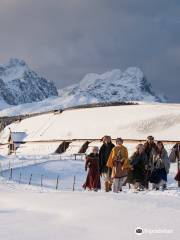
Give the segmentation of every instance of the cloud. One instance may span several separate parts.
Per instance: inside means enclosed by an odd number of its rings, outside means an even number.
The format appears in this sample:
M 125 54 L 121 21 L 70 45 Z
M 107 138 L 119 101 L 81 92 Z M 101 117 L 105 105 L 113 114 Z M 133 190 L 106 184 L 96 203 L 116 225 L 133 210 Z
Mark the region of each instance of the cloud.
M 153 0 L 149 1 L 139 0 L 68 0 L 3 0 L 1 4 L 0 13 L 0 29 L 1 35 L 0 54 L 0 62 L 4 62 L 11 57 L 19 57 L 24 59 L 38 72 L 48 78 L 55 81 L 58 87 L 62 87 L 77 82 L 88 72 L 96 72 L 100 73 L 115 68 L 120 68 L 124 69 L 129 66 L 139 66 L 144 71 L 147 78 L 152 84 L 155 90 L 161 92 L 165 92 L 171 101 L 180 101 L 179 91 L 180 61 L 179 51 L 180 45 L 180 34 L 179 30 L 180 24 L 180 0 L 175 0 L 171 1 L 167 0 Z

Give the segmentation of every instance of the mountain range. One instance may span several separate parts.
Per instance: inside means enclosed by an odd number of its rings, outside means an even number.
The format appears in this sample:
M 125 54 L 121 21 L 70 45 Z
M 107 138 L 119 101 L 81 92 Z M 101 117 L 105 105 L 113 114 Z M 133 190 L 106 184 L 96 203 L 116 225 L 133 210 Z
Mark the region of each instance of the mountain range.
M 92 73 L 86 75 L 79 83 L 65 88 L 59 91 L 59 96 L 67 99 L 68 97 L 81 98 L 86 99 L 87 103 L 92 102 L 107 102 L 130 101 L 137 101 L 160 102 L 165 102 L 165 97 L 158 95 L 154 92 L 150 83 L 145 79 L 143 72 L 139 68 L 135 67 L 128 67 L 124 72 L 119 69 L 116 69 L 102 74 L 98 74 Z
M 134 101 L 157 102 L 166 102 L 166 98 L 162 95 L 159 95 L 154 92 L 152 87 L 145 77 L 141 69 L 134 67 L 130 67 L 123 71 L 119 69 L 115 69 L 102 74 L 91 73 L 86 75 L 79 83 L 58 90 L 53 82 L 41 77 L 31 69 L 29 67 L 23 60 L 17 59 L 10 59 L 8 63 L 4 65 L 0 65 L 0 116 L 9 115 L 45 111 L 50 110 L 74 106 L 95 103 L 108 102 Z

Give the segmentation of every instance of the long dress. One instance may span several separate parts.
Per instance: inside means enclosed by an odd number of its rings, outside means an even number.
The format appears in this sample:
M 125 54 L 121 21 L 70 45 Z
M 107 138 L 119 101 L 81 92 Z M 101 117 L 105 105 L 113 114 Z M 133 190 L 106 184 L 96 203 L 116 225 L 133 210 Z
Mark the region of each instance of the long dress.
M 155 184 L 159 184 L 161 181 L 162 180 L 166 182 L 167 182 L 167 175 L 169 171 L 170 165 L 170 161 L 168 157 L 167 151 L 164 149 L 163 148 L 162 152 L 158 152 L 157 150 L 153 152 L 152 153 L 152 172 L 150 178 L 150 182 Z
M 130 159 L 130 164 L 131 164 L 133 168 L 134 169 L 130 171 L 128 175 L 128 182 L 130 183 L 134 183 L 138 182 L 142 184 L 143 186 L 145 183 L 145 166 L 147 165 L 148 159 L 147 161 L 147 156 L 145 152 L 141 154 L 140 154 L 137 152 L 135 152 Z
M 156 150 L 157 149 L 157 145 L 155 143 L 151 143 L 151 144 L 147 142 L 144 144 L 145 150 L 146 155 L 147 153 L 147 161 L 148 159 L 147 167 L 145 171 L 145 188 L 148 189 L 149 187 L 149 182 L 151 174 L 150 164 L 152 152 Z
M 179 182 L 180 180 L 180 170 L 179 170 L 175 177 L 175 180 Z
M 101 189 L 100 179 L 99 164 L 99 155 L 97 154 L 92 153 L 86 157 L 85 170 L 87 171 L 88 169 L 88 172 L 86 180 L 83 186 L 84 189 L 88 188 L 90 190 L 96 190 Z
M 111 141 L 110 143 L 106 144 L 104 143 L 101 147 L 99 153 L 99 158 L 100 160 L 99 165 L 100 169 L 100 173 L 110 173 L 111 175 L 111 169 L 106 166 L 107 162 L 112 150 L 115 146 Z

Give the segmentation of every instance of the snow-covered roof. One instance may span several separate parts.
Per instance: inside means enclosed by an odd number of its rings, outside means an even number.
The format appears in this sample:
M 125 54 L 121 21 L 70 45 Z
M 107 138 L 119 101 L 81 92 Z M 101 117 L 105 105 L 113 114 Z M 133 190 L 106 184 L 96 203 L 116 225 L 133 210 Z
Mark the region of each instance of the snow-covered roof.
M 27 134 L 24 132 L 12 132 L 10 133 L 12 141 L 15 142 L 20 142 L 24 141 L 25 137 L 26 139 Z
M 10 140 L 14 142 L 21 142 L 25 141 L 25 140 L 27 137 L 27 133 L 25 132 L 21 132 L 9 131 L 11 130 L 7 127 L 8 128 L 4 129 L 0 135 L 0 142 L 1 144 L 5 144 L 9 143 L 9 139 Z

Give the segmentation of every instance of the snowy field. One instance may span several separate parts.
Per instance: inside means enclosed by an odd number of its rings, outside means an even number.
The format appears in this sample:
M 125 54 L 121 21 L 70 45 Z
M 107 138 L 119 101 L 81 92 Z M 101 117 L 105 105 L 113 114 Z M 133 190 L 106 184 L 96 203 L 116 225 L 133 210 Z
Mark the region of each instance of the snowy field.
M 168 190 L 163 192 L 153 191 L 146 191 L 136 194 L 127 188 L 120 194 L 106 193 L 103 191 L 96 193 L 92 192 L 82 191 L 81 185 L 85 179 L 84 166 L 84 161 L 60 160 L 55 160 L 32 166 L 27 166 L 15 170 L 15 177 L 19 175 L 20 169 L 24 173 L 43 174 L 49 177 L 49 188 L 44 187 L 32 186 L 11 181 L 5 178 L 0 177 L 0 239 L 11 240 L 35 240 L 44 239 L 42 240 L 57 239 L 67 240 L 76 239 L 81 240 L 85 239 L 89 240 L 98 239 L 111 239 L 113 238 L 130 240 L 135 239 L 157 239 L 170 240 L 177 239 L 180 233 L 179 226 L 179 222 L 174 220 L 180 218 L 180 192 L 177 188 L 177 183 L 173 180 L 176 170 L 176 164 L 172 164 L 169 179 Z M 57 191 L 52 188 L 51 185 L 58 173 L 61 177 L 62 189 Z M 75 192 L 71 190 L 72 178 L 75 173 L 77 177 L 77 183 Z M 145 231 L 141 236 L 135 235 L 135 228 L 140 227 Z M 37 185 L 36 179 L 31 183 Z
M 84 170 L 84 162 L 82 161 L 66 160 L 56 160 L 52 161 L 46 161 L 48 162 L 33 165 L 24 167 L 19 167 L 13 170 L 12 176 L 12 180 L 17 182 L 20 183 L 29 184 L 29 181 L 32 173 L 31 184 L 34 185 L 41 186 L 41 184 L 45 187 L 51 188 L 52 189 L 56 189 L 57 179 L 59 175 L 59 180 L 58 189 L 61 190 L 68 190 L 72 191 L 73 187 L 74 179 L 75 176 L 75 190 L 82 190 L 83 181 L 85 181 L 85 176 L 86 174 Z M 2 173 L 3 177 L 7 179 L 9 179 L 10 175 L 10 170 L 7 170 Z
M 68 240 L 105 240 L 120 239 L 124 240 L 143 239 L 177 240 L 180 234 L 179 222 L 180 214 L 180 192 L 174 179 L 176 172 L 176 164 L 172 164 L 168 178 L 168 191 L 143 191 L 136 194 L 126 186 L 121 193 L 117 194 L 100 191 L 96 193 L 84 191 L 82 187 L 86 177 L 84 169 L 84 163 L 79 157 L 76 161 L 71 157 L 82 147 L 82 142 L 71 143 L 66 153 L 59 155 L 50 155 L 60 143 L 28 143 L 18 148 L 17 155 L 6 156 L 5 151 L 8 145 L 2 145 L 0 151 L 0 170 L 1 174 L 0 181 L 0 240 Z M 26 133 L 25 141 L 68 139 L 99 139 L 105 134 L 110 134 L 113 138 L 120 137 L 134 139 L 144 139 L 149 135 L 153 134 L 156 140 L 159 139 L 180 141 L 179 129 L 180 125 L 180 104 L 142 104 L 135 106 L 125 106 L 66 111 L 61 114 L 48 114 L 27 119 L 10 125 L 12 132 Z M 0 142 L 6 144 L 9 136 L 9 130 L 8 125 L 0 135 Z M 94 146 L 103 144 L 98 141 L 94 141 L 89 144 L 86 154 L 90 152 Z M 135 145 L 126 142 L 130 156 L 135 149 Z M 143 235 L 139 237 L 135 232 L 136 227 L 143 228 Z M 169 154 L 174 143 L 164 145 Z M 10 176 L 10 168 L 13 168 L 12 179 L 8 180 Z M 59 176 L 58 190 L 56 190 L 57 176 Z M 75 191 L 72 191 L 75 177 Z M 28 184 L 32 175 L 31 185 Z

